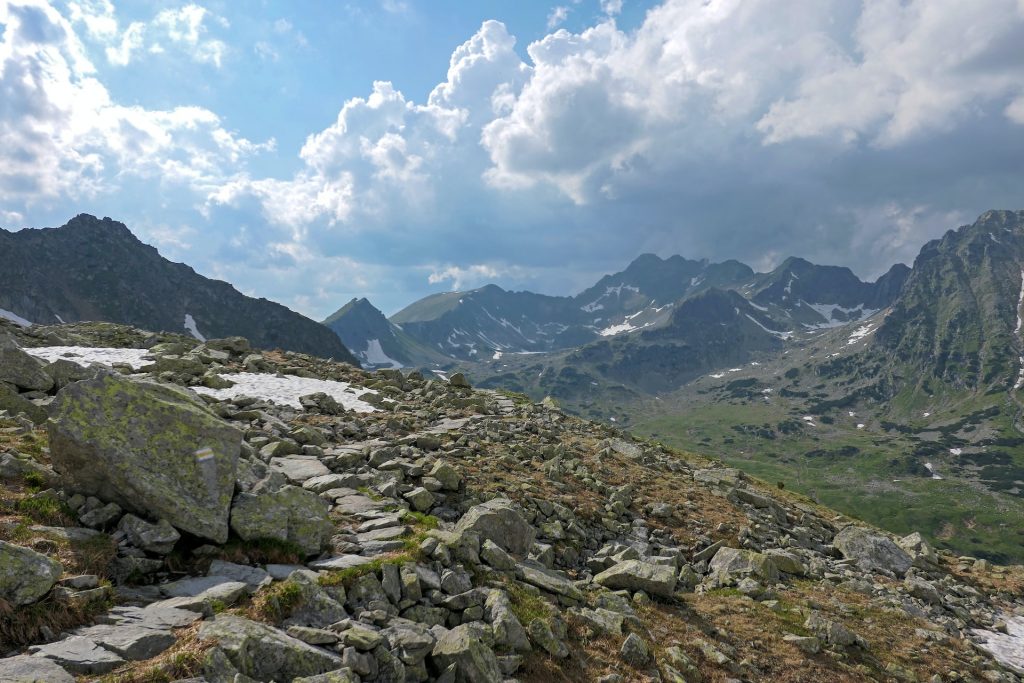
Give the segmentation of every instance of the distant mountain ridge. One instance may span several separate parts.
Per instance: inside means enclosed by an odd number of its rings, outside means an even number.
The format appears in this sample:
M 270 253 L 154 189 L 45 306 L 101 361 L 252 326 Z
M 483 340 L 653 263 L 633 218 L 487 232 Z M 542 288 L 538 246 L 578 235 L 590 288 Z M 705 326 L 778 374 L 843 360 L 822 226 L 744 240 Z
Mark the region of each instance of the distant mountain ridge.
M 595 285 L 572 297 L 507 291 L 493 284 L 471 291 L 434 294 L 411 304 L 390 319 L 410 337 L 441 354 L 463 361 L 481 362 L 510 353 L 549 353 L 578 348 L 593 342 L 642 330 L 648 331 L 669 325 L 674 310 L 688 299 L 713 289 L 738 292 L 770 320 L 773 331 L 806 331 L 843 325 L 866 317 L 893 303 L 911 269 L 900 263 L 874 283 L 860 281 L 848 268 L 815 265 L 800 258 L 791 258 L 769 273 L 760 274 L 736 260 L 714 263 L 675 256 L 664 259 L 652 254 L 640 255 L 621 272 L 603 276 Z
M 406 367 L 451 362 L 447 358 L 411 338 L 400 327 L 389 320 L 365 298 L 354 298 L 321 323 L 335 332 L 352 352 L 359 358 L 364 367 L 369 369 L 384 368 L 396 369 Z
M 82 213 L 60 228 L 28 229 L 12 232 L 0 230 L 0 308 L 32 323 L 51 324 L 91 320 L 127 324 L 155 331 L 168 331 L 209 338 L 245 335 L 258 348 L 280 348 L 358 364 L 333 331 L 275 302 L 245 296 L 228 283 L 203 277 L 186 265 L 165 260 L 156 249 L 139 241 L 123 223 Z

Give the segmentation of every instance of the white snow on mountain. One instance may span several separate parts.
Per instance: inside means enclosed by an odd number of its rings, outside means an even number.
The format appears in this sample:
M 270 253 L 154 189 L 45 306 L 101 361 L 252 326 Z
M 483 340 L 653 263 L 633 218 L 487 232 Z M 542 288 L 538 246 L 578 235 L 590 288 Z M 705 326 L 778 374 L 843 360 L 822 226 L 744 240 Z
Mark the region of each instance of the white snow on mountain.
M 23 349 L 31 355 L 46 361 L 51 362 L 63 358 L 84 366 L 99 365 L 112 365 L 116 363 L 124 363 L 135 369 L 139 368 L 150 363 L 150 351 L 146 349 L 100 348 L 69 346 L 52 346 L 50 347 L 27 348 Z
M 382 347 L 379 339 L 368 339 L 367 349 L 360 354 L 366 363 L 376 366 L 387 366 L 393 369 L 403 368 L 403 364 L 387 356 Z
M 191 387 L 194 391 L 221 399 L 229 399 L 241 396 L 253 396 L 269 400 L 275 403 L 301 409 L 299 398 L 306 395 L 321 392 L 325 393 L 333 397 L 347 409 L 362 412 L 376 412 L 375 408 L 361 399 L 362 396 L 376 393 L 371 390 L 355 389 L 350 383 L 293 376 L 281 376 L 258 373 L 239 373 L 222 375 L 235 384 L 231 387 L 223 389 L 212 389 L 205 387 Z
M 20 326 L 25 327 L 32 326 L 33 323 L 11 312 L 4 309 L 0 309 L 0 318 L 6 319 Z
M 192 336 L 200 342 L 206 342 L 206 337 L 199 332 L 196 322 L 192 315 L 187 313 L 184 319 L 184 327 L 189 333 Z

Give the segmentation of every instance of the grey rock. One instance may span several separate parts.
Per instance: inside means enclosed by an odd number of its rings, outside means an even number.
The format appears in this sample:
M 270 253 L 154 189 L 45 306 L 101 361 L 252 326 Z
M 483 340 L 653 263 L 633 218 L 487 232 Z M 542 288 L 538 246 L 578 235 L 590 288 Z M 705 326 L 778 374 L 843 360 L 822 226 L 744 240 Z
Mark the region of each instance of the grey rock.
M 0 659 L 0 681 L 12 683 L 74 683 L 75 677 L 49 658 L 26 655 L 17 656 Z
M 230 517 L 231 528 L 242 540 L 275 539 L 295 543 L 308 555 L 319 553 L 333 532 L 333 526 L 327 518 L 329 507 L 328 503 L 312 492 L 295 486 L 288 485 L 275 487 L 268 478 L 266 486 L 258 486 L 251 492 L 238 493 L 231 506 Z
M 769 582 L 778 580 L 778 569 L 772 557 L 749 550 L 726 547 L 721 547 L 712 559 L 709 565 L 709 572 L 719 583 L 729 584 L 746 577 L 755 576 Z
M 54 379 L 44 370 L 44 364 L 21 349 L 11 341 L 7 339 L 0 339 L 0 382 L 6 382 L 28 391 L 48 391 L 54 386 Z
M 625 639 L 620 649 L 620 656 L 626 663 L 638 668 L 641 668 L 647 665 L 650 659 L 650 651 L 645 641 L 636 634 L 631 632 Z
M 454 665 L 457 674 L 453 680 L 468 683 L 492 683 L 502 680 L 502 675 L 496 658 L 492 650 L 482 642 L 473 628 L 469 625 L 464 624 L 451 629 L 439 637 L 430 654 L 436 668 L 442 671 Z
M 473 507 L 456 523 L 454 534 L 459 535 L 469 532 L 475 533 L 481 540 L 490 540 L 503 549 L 516 555 L 525 556 L 532 545 L 536 534 L 534 529 L 515 508 L 510 500 L 503 498 L 496 498 Z
M 341 669 L 343 665 L 341 658 L 333 653 L 307 644 L 271 626 L 233 615 L 219 615 L 212 621 L 204 622 L 197 633 L 200 641 L 215 641 L 239 672 L 257 680 L 290 681 L 296 678 L 321 674 Z
M 235 484 L 235 473 L 243 434 L 215 416 L 197 396 L 172 385 L 133 380 L 117 375 L 106 374 L 69 385 L 60 391 L 51 408 L 51 419 L 48 426 L 53 467 L 64 479 L 71 490 L 116 503 L 127 510 L 167 520 L 173 527 L 222 544 L 228 537 L 228 515 Z
M 24 606 L 32 603 L 48 593 L 63 572 L 63 567 L 59 562 L 28 548 L 0 541 L 0 599 L 16 606 Z
M 119 523 L 118 528 L 123 531 L 131 544 L 146 551 L 158 554 L 169 554 L 181 536 L 168 521 L 162 519 L 156 525 L 131 514 L 126 514 Z
M 76 630 L 75 635 L 86 638 L 130 661 L 146 660 L 159 654 L 174 644 L 176 638 L 170 630 L 153 629 L 140 625 L 113 625 L 102 624 Z
M 123 664 L 125 660 L 113 652 L 102 647 L 92 640 L 79 636 L 72 636 L 56 642 L 31 648 L 35 656 L 44 657 L 51 660 L 71 673 L 80 674 L 101 674 L 109 672 Z
M 638 560 L 627 560 L 609 568 L 594 577 L 594 581 L 600 585 L 613 589 L 623 589 L 633 591 L 641 590 L 648 594 L 663 597 L 670 597 L 673 593 L 677 579 L 675 571 L 672 567 L 651 564 Z
M 285 457 L 275 457 L 270 460 L 269 464 L 271 471 L 279 472 L 285 476 L 290 482 L 301 485 L 312 479 L 330 476 L 330 471 L 316 456 L 296 455 L 292 455 Z
M 905 551 L 888 538 L 878 532 L 858 526 L 851 525 L 844 528 L 834 537 L 833 544 L 846 558 L 855 560 L 862 569 L 887 571 L 902 576 L 912 566 L 912 559 Z
M 254 592 L 270 584 L 273 580 L 268 572 L 261 568 L 238 564 L 216 559 L 211 562 L 207 575 L 211 577 L 218 576 L 245 583 L 248 588 L 249 592 Z

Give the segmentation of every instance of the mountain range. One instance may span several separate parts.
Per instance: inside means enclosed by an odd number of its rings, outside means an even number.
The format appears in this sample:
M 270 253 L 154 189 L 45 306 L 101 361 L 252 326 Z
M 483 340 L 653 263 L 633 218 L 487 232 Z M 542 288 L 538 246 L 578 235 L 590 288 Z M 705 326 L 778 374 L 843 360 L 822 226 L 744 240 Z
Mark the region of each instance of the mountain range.
M 266 299 L 245 296 L 225 282 L 203 277 L 186 265 L 170 261 L 160 256 L 156 249 L 139 241 L 123 223 L 81 214 L 59 228 L 0 232 L 0 308 L 11 318 L 39 324 L 71 323 L 85 320 L 122 323 L 154 331 L 187 333 L 199 339 L 244 335 L 260 348 L 282 348 L 347 362 L 358 363 L 335 334 L 314 321 Z
M 0 316 L 45 324 L 99 319 L 201 337 L 248 336 L 257 347 L 298 350 L 371 368 L 418 370 L 442 378 L 461 371 L 477 386 L 554 400 L 569 412 L 623 426 L 650 438 L 712 456 L 897 532 L 923 528 L 939 546 L 998 560 L 1024 559 L 1024 438 L 1022 432 L 1024 369 L 1021 311 L 1024 300 L 1024 211 L 991 211 L 925 245 L 911 267 L 899 264 L 871 283 L 846 269 L 789 257 L 769 273 L 758 273 L 738 261 L 713 262 L 647 254 L 572 297 L 508 291 L 496 286 L 430 295 L 388 318 L 364 298 L 352 299 L 320 324 L 273 302 L 244 296 L 227 284 L 202 277 L 185 265 L 169 262 L 115 221 L 83 215 L 56 229 L 0 232 Z

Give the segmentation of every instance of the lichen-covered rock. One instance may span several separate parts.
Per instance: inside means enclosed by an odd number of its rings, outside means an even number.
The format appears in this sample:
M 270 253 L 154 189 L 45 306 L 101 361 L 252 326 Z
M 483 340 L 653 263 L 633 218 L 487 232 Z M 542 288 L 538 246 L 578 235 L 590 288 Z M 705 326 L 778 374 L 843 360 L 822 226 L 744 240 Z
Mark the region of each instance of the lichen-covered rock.
M 879 533 L 862 527 L 850 525 L 841 530 L 834 538 L 833 544 L 846 558 L 855 560 L 862 569 L 887 571 L 902 576 L 912 565 L 912 558 L 891 540 Z
M 202 623 L 197 636 L 202 641 L 215 641 L 231 663 L 240 673 L 260 681 L 291 681 L 297 678 L 335 671 L 342 668 L 342 661 L 340 657 L 326 650 L 309 645 L 271 626 L 234 615 L 220 615 L 216 619 Z
M 0 598 L 16 607 L 32 603 L 48 592 L 64 571 L 60 563 L 31 549 L 0 541 Z
M 48 391 L 54 386 L 53 378 L 44 369 L 44 364 L 21 349 L 9 339 L 0 338 L 0 382 L 6 382 L 14 385 L 24 390 L 39 391 Z
M 532 545 L 536 535 L 535 530 L 514 507 L 510 500 L 503 498 L 496 498 L 471 508 L 458 522 L 454 530 L 455 535 L 472 532 L 478 535 L 480 540 L 489 539 L 500 547 L 516 555 L 525 555 Z
M 211 413 L 193 393 L 174 386 L 134 380 L 110 373 L 74 383 L 61 390 L 53 404 L 48 426 L 53 467 L 61 474 L 69 489 L 119 504 L 128 510 L 166 520 L 175 528 L 220 543 L 227 541 L 229 514 L 242 433 Z
M 623 589 L 632 591 L 641 590 L 649 594 L 662 597 L 670 597 L 674 590 L 677 578 L 673 567 L 652 564 L 637 560 L 629 560 L 619 563 L 594 576 L 594 581 L 600 585 L 613 589 Z
M 728 584 L 748 576 L 755 576 L 770 582 L 778 580 L 779 570 L 773 558 L 767 555 L 748 550 L 725 547 L 721 547 L 709 563 L 709 572 L 719 583 Z
M 333 531 L 333 526 L 328 519 L 329 503 L 312 492 L 296 486 L 275 484 L 272 479 L 267 479 L 250 492 L 238 493 L 231 507 L 230 520 L 231 529 L 244 540 L 252 540 L 272 538 L 297 544 L 308 555 L 316 554 L 321 550 Z
M 442 672 L 454 664 L 455 670 L 455 681 L 469 683 L 492 683 L 503 680 L 497 660 L 492 650 L 483 643 L 471 625 L 464 624 L 447 631 L 439 638 L 432 651 L 431 657 L 437 669 Z
M 128 513 L 119 521 L 119 529 L 124 532 L 129 542 L 136 547 L 157 554 L 169 554 L 176 542 L 180 539 L 180 534 L 167 521 L 162 519 L 158 523 L 154 524 Z
M 28 655 L 20 655 L 12 657 L 0 659 L 0 681 L 9 681 L 13 683 L 74 683 L 75 678 L 55 662 L 47 658 Z

